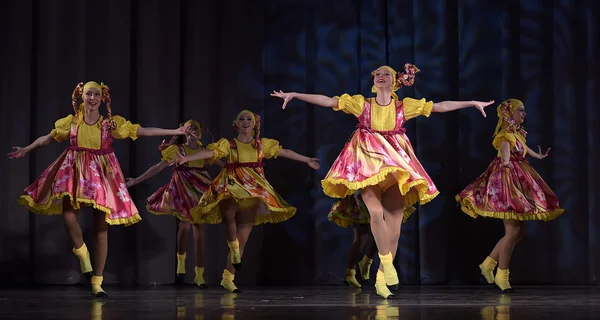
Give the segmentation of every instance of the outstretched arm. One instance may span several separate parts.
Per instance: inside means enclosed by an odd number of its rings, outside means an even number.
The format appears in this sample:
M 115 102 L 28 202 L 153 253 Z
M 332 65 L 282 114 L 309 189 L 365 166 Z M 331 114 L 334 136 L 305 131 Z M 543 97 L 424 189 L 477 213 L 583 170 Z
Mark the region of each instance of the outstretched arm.
M 29 145 L 25 147 L 13 147 L 14 151 L 8 154 L 7 153 L 8 159 L 16 159 L 24 157 L 28 153 L 40 147 L 46 146 L 50 144 L 54 141 L 56 141 L 52 135 L 53 134 L 46 134 L 48 135 L 41 136 L 34 141 L 34 142 Z
M 537 153 L 531 149 L 532 148 L 527 147 L 527 154 L 532 157 L 538 159 L 543 159 L 549 155 L 549 152 L 551 148 L 548 148 L 546 152 L 544 153 L 543 154 L 540 146 L 538 146 L 538 151 Z
M 279 92 L 275 91 L 271 92 L 271 96 L 282 98 L 284 101 L 282 107 L 284 109 L 289 101 L 295 98 L 312 104 L 324 107 L 334 107 L 338 104 L 337 99 L 323 95 L 317 94 L 311 94 L 292 92 L 285 93 L 280 90 Z
M 127 178 L 127 182 L 126 183 L 127 187 L 132 187 L 154 176 L 159 173 L 165 168 L 169 165 L 166 161 L 160 161 L 160 162 L 156 164 L 151 167 L 145 172 L 143 174 L 136 178 Z
M 317 170 L 321 167 L 320 166 L 318 162 L 321 159 L 314 158 L 310 158 L 299 154 L 291 150 L 287 149 L 281 149 L 279 152 L 279 156 L 290 159 L 308 164 L 313 169 Z
M 446 101 L 438 102 L 433 104 L 432 112 L 448 112 L 470 107 L 475 107 L 481 112 L 484 117 L 486 117 L 486 112 L 485 114 L 484 108 L 495 102 L 492 100 L 487 102 L 475 101 Z
M 189 127 L 181 127 L 177 129 L 167 129 L 148 127 L 142 127 L 140 126 L 137 130 L 137 136 L 168 136 L 193 134 Z
M 177 153 L 177 158 L 174 162 L 180 165 L 190 161 L 199 160 L 203 160 L 213 158 L 215 154 L 213 150 L 208 149 L 204 149 L 204 150 L 198 152 L 192 155 L 188 155 L 184 156 L 179 153 Z

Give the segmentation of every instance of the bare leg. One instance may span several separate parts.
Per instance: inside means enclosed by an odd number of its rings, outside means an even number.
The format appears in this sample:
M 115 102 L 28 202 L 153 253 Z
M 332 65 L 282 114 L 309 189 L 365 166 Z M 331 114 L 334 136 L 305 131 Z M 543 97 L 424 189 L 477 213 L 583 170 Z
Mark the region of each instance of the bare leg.
M 101 287 L 103 279 L 103 272 L 107 258 L 108 246 L 107 236 L 108 230 L 108 225 L 105 219 L 105 213 L 94 209 L 94 252 L 93 256 L 94 268 L 94 275 L 91 280 L 92 286 L 92 294 L 98 297 L 107 297 L 106 292 Z
M 394 259 L 396 256 L 401 230 L 402 223 L 404 212 L 404 199 L 400 192 L 399 188 L 395 186 L 392 186 L 385 191 L 382 197 L 382 202 L 384 210 L 384 214 L 390 243 L 389 247 Z M 383 271 L 381 264 L 379 268 Z
M 204 246 L 205 240 L 205 228 L 204 224 L 192 224 L 194 240 L 195 248 L 195 261 L 197 267 L 204 267 L 204 260 L 205 250 Z
M 370 225 L 372 233 L 380 254 L 388 254 L 390 251 L 386 223 L 383 216 L 383 207 L 381 201 L 381 192 L 378 186 L 371 186 L 361 190 L 361 195 L 370 215 Z
M 185 221 L 180 221 L 178 222 L 177 243 L 177 250 L 178 254 L 182 255 L 186 253 L 187 251 L 187 236 L 190 229 L 191 224 L 189 222 Z
M 505 232 L 505 236 L 499 241 L 500 245 L 498 252 L 498 267 L 494 281 L 499 288 L 507 293 L 514 292 L 509 282 L 509 267 L 512 254 L 515 246 L 525 235 L 524 223 L 523 221 L 509 220 L 504 220 Z
M 203 277 L 204 269 L 204 254 L 205 256 L 204 247 L 205 239 L 204 224 L 192 224 L 193 231 L 194 243 L 195 255 L 195 259 L 196 265 L 194 269 L 195 271 L 195 276 L 194 281 L 199 288 L 206 288 L 207 286 L 206 282 Z
M 236 240 L 237 229 L 236 222 L 235 217 L 236 219 L 236 213 L 238 206 L 234 199 L 225 199 L 220 204 L 220 209 L 223 219 L 224 224 L 226 229 L 226 236 L 228 242 L 232 242 Z
M 502 269 L 509 269 L 510 262 L 514 248 L 517 243 L 524 238 L 525 234 L 524 221 L 510 220 L 504 220 L 505 234 L 502 248 L 500 248 L 499 253 L 498 267 Z
M 83 274 L 90 274 L 93 270 L 91 262 L 89 250 L 84 242 L 81 228 L 78 222 L 78 216 L 79 210 L 75 210 L 71 205 L 69 198 L 63 198 L 63 221 L 67 232 L 73 244 L 73 252 L 78 258 L 80 262 L 80 269 Z
M 81 248 L 84 244 L 82 232 L 80 225 L 78 222 L 78 216 L 79 210 L 76 210 L 71 206 L 69 198 L 64 198 L 63 203 L 63 214 L 64 224 L 68 234 L 71 239 L 74 248 Z
M 352 244 L 350 250 L 347 265 L 347 269 L 354 269 L 356 265 L 360 259 L 361 252 L 366 243 L 369 234 L 368 230 L 365 225 L 355 224 L 353 227 L 354 236 Z
M 237 213 L 235 218 L 237 226 L 237 238 L 239 242 L 240 252 L 242 256 L 250 234 L 253 228 L 257 214 L 257 210 L 259 210 L 260 206 L 257 206 Z M 231 263 L 231 259 L 228 259 L 227 270 L 234 274 L 235 274 L 235 270 Z

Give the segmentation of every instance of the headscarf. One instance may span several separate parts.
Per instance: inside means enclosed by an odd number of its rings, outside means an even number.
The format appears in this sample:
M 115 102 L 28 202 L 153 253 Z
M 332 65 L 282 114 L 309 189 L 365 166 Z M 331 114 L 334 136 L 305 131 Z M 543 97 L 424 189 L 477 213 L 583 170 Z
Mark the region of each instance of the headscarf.
M 496 136 L 502 129 L 513 132 L 518 132 L 525 137 L 527 133 L 521 125 L 516 125 L 513 118 L 513 114 L 516 109 L 522 105 L 524 105 L 522 101 L 517 99 L 511 98 L 502 102 L 497 108 L 498 122 L 495 130 L 493 136 Z
M 391 72 L 394 82 L 392 86 L 392 94 L 391 94 L 394 99 L 398 100 L 398 96 L 394 93 L 403 86 L 410 86 L 414 85 L 415 78 L 415 74 L 420 71 L 417 67 L 407 62 L 404 66 L 404 72 L 398 74 L 394 69 L 389 66 L 385 65 L 380 67 L 373 71 L 372 71 L 371 75 L 374 76 L 378 70 L 383 68 Z M 373 84 L 372 89 L 372 93 L 377 93 L 377 87 Z

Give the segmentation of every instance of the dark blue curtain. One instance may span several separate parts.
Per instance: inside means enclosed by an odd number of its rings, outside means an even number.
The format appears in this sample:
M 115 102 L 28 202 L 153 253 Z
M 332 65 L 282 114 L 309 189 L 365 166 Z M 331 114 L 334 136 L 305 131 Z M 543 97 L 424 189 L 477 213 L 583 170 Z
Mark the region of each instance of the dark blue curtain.
M 433 100 L 503 100 L 514 96 L 525 102 L 529 146 L 553 147 L 549 158 L 531 163 L 555 191 L 567 212 L 554 222 L 527 222 L 527 238 L 517 245 L 511 265 L 512 283 L 596 284 L 600 275 L 600 218 L 598 210 L 599 147 L 598 102 L 598 4 L 594 1 L 469 1 L 420 0 L 416 1 L 307 1 L 273 0 L 224 2 L 139 0 L 81 1 L 4 1 L 0 11 L 2 70 L 0 91 L 2 151 L 16 145 L 25 145 L 52 129 L 53 121 L 70 113 L 70 93 L 77 82 L 94 79 L 111 85 L 114 113 L 146 126 L 173 127 L 190 117 L 206 122 L 218 137 L 232 137 L 231 121 L 241 109 L 252 109 L 264 118 L 263 136 L 279 140 L 286 148 L 322 158 L 322 169 L 314 173 L 303 164 L 281 159 L 267 161 L 266 177 L 299 212 L 285 223 L 255 228 L 245 255 L 246 268 L 235 277 L 240 284 L 335 284 L 341 282 L 353 231 L 337 227 L 325 218 L 333 201 L 321 192 L 320 182 L 356 126 L 355 117 L 295 101 L 282 111 L 279 100 L 268 96 L 273 89 L 339 95 L 343 93 L 370 95 L 371 71 L 384 63 L 400 70 L 407 61 L 421 68 L 414 87 L 400 89 L 398 95 Z M 421 161 L 442 193 L 438 198 L 418 210 L 403 227 L 397 262 L 403 284 L 478 283 L 477 266 L 504 233 L 501 220 L 469 218 L 458 209 L 453 197 L 485 170 L 495 155 L 491 142 L 497 119 L 493 105 L 484 119 L 474 108 L 417 119 L 408 123 L 408 133 Z M 35 216 L 16 204 L 18 196 L 65 147 L 54 145 L 18 161 L 0 161 L 0 205 L 0 278 L 3 282 L 72 283 L 83 281 L 60 217 Z M 131 191 L 145 220 L 131 228 L 111 227 L 105 283 L 168 284 L 175 280 L 175 219 L 153 216 L 145 211 L 145 198 L 166 182 L 170 173 L 166 171 Z M 114 144 L 126 176 L 136 176 L 161 159 L 156 149 L 162 138 L 145 138 L 134 142 L 119 141 Z M 208 282 L 218 284 L 228 250 L 221 225 L 208 227 Z M 92 229 L 90 210 L 83 210 L 80 219 L 87 240 Z M 188 269 L 194 265 L 190 248 Z

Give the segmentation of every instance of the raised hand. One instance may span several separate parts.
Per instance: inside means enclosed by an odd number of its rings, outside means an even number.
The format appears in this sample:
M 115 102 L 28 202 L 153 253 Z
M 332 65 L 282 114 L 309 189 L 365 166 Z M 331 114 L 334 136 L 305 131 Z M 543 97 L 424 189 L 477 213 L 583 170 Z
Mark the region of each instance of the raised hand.
M 24 157 L 29 151 L 27 148 L 17 147 L 13 147 L 14 151 L 7 154 L 8 159 L 16 159 Z
M 187 127 L 180 126 L 179 129 L 185 136 L 190 135 L 196 138 L 198 138 L 198 136 L 192 132 L 191 127 L 191 125 L 185 126 Z
M 273 91 L 270 95 L 274 97 L 278 97 L 283 99 L 284 101 L 282 107 L 282 109 L 285 109 L 288 102 L 292 100 L 294 98 L 293 93 L 286 93 L 279 90 L 279 92 L 275 91 Z
M 475 107 L 481 112 L 484 117 L 486 117 L 486 112 L 485 114 L 484 108 L 494 103 L 494 100 L 491 100 L 487 102 L 477 101 L 475 101 L 473 102 Z
M 539 159 L 543 159 L 547 157 L 549 155 L 549 151 L 552 149 L 550 148 L 549 147 L 545 153 L 542 153 L 542 150 L 540 146 L 538 144 L 538 153 L 540 157 Z
M 318 170 L 320 168 L 320 164 L 319 163 L 320 159 L 316 158 L 309 158 L 309 160 L 307 162 L 308 165 L 312 168 L 316 170 Z
M 182 155 L 178 152 L 177 151 L 176 158 L 170 165 L 174 165 L 173 164 L 177 165 L 181 165 L 186 163 L 187 161 L 188 163 L 187 157 Z

